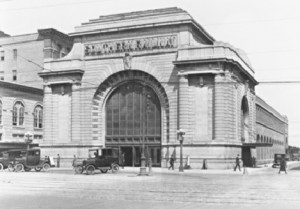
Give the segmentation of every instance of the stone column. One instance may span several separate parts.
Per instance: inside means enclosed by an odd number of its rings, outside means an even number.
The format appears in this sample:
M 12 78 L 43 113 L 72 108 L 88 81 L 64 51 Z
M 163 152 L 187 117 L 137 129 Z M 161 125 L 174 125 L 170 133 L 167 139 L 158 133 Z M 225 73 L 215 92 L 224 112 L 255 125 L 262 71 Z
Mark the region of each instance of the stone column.
M 182 129 L 186 132 L 185 139 L 186 140 L 190 140 L 190 136 L 191 134 L 189 130 L 189 112 L 190 108 L 189 103 L 188 81 L 187 76 L 179 75 L 179 81 L 178 100 L 178 127 L 179 125 L 178 129 Z
M 71 111 L 71 141 L 74 142 L 79 142 L 81 139 L 81 114 L 80 95 L 80 90 L 81 84 L 79 83 L 73 83 L 72 86 L 72 92 Z
M 229 77 L 229 74 L 224 76 L 219 74 L 215 76 L 214 99 L 214 140 L 225 141 L 233 141 L 236 137 L 236 124 L 236 106 L 235 99 L 234 84 Z
M 50 85 L 47 85 L 45 86 L 44 87 L 43 109 L 43 126 L 44 134 L 43 138 L 44 143 L 49 143 L 53 141 L 53 122 L 54 124 L 53 117 L 53 100 L 52 89 Z

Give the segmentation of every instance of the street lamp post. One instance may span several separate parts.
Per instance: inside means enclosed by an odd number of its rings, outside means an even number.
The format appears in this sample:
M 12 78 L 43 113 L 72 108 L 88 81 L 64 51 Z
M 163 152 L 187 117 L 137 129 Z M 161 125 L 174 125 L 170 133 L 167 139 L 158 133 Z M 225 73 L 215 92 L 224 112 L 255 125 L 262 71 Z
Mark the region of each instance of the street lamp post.
M 145 85 L 143 85 L 142 90 L 142 97 L 143 95 L 142 104 L 142 110 L 143 108 L 142 117 L 142 149 L 141 160 L 141 164 L 139 176 L 145 176 L 147 175 L 146 166 L 145 148 L 145 134 L 146 112 L 146 107 L 145 96 L 146 94 Z
M 180 149 L 180 161 L 179 172 L 183 172 L 184 171 L 183 166 L 183 150 L 182 152 L 183 148 L 183 142 L 184 138 L 183 135 L 185 135 L 185 131 L 181 129 L 177 131 L 178 135 L 179 135 Z
M 32 139 L 30 138 L 34 135 L 30 132 L 26 132 L 25 135 L 25 142 L 27 146 L 28 147 L 26 147 L 28 151 L 30 148 L 30 143 L 32 143 Z

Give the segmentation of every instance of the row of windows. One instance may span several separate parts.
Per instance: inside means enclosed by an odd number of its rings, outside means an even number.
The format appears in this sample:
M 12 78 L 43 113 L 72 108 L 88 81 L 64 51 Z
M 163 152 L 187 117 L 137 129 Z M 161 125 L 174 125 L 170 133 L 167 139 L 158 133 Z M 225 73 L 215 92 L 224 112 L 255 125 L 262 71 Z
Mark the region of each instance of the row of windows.
M 14 104 L 12 114 L 12 125 L 15 126 L 23 126 L 24 124 L 24 115 L 25 109 L 24 104 L 20 101 L 19 101 Z M 42 128 L 43 126 L 43 108 L 41 105 L 37 105 L 34 109 L 33 114 L 33 124 L 34 128 Z M 3 106 L 1 100 L 0 102 L 0 124 L 2 124 L 2 112 Z
M 2 49 L 2 51 L 0 51 L 0 61 L 4 61 L 5 59 L 5 53 Z M 17 60 L 18 53 L 17 55 L 17 49 L 13 49 L 13 59 L 16 60 Z
M 17 70 L 12 70 L 12 79 L 13 81 L 17 81 Z M 5 80 L 4 77 L 4 71 L 0 71 L 0 80 Z
M 274 139 L 270 137 L 263 136 L 258 134 L 257 137 L 257 142 L 260 143 L 271 143 L 277 145 L 275 144 L 280 145 L 284 145 L 284 142 L 280 140 Z

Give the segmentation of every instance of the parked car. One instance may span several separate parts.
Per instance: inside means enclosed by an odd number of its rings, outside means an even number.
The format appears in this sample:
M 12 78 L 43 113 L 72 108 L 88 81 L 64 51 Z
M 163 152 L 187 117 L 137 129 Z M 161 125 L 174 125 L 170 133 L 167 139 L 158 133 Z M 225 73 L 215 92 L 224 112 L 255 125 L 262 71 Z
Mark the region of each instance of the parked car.
M 14 166 L 13 162 L 17 159 L 21 159 L 23 154 L 24 150 L 18 149 L 14 149 L 12 150 L 6 151 L 1 153 L 0 162 L 0 170 L 8 169 L 10 171 L 14 171 Z
M 89 151 L 89 158 L 81 162 L 77 162 L 74 166 L 75 173 L 80 174 L 84 172 L 84 171 L 89 175 L 94 174 L 95 170 L 98 169 L 102 172 L 100 173 L 105 173 L 109 170 L 110 170 L 114 173 L 115 173 L 119 171 L 119 150 L 116 148 L 103 148 L 99 150 L 97 150 L 93 149 Z
M 275 168 L 281 165 L 280 164 L 280 163 L 282 159 L 284 159 L 289 160 L 287 159 L 286 159 L 286 155 L 284 154 L 274 154 L 274 161 L 272 167 Z
M 21 152 L 21 156 L 17 158 L 16 158 L 12 161 L 11 162 L 12 165 L 13 163 L 14 171 L 18 172 L 23 171 L 23 170 L 28 172 L 29 171 L 32 169 L 33 169 L 38 172 L 42 170 L 45 171 L 46 171 L 51 167 L 51 163 L 49 157 L 42 159 L 40 155 L 41 155 L 41 151 L 38 149 L 32 149 L 28 150 L 22 150 Z

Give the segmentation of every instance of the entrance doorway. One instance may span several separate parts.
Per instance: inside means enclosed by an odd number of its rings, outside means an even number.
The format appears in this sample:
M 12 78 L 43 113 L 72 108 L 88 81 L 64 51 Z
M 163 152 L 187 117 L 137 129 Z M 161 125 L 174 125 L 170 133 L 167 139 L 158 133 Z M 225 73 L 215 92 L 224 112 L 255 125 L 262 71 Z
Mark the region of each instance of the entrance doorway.
M 242 147 L 242 158 L 244 166 L 249 167 L 253 166 L 252 165 L 251 151 L 250 147 Z
M 122 147 L 121 149 L 121 153 L 124 153 L 125 163 L 124 161 L 124 166 L 132 166 L 133 164 L 133 151 L 132 147 Z
M 136 81 L 131 81 L 120 86 L 114 90 L 108 98 L 106 104 L 106 139 L 105 143 L 106 147 L 119 147 L 120 151 L 125 153 L 125 166 L 139 166 L 142 152 L 142 146 L 144 143 L 145 149 L 145 156 L 147 159 L 152 158 L 152 165 L 156 166 L 160 166 L 161 160 L 161 105 L 156 93 L 151 87 Z

